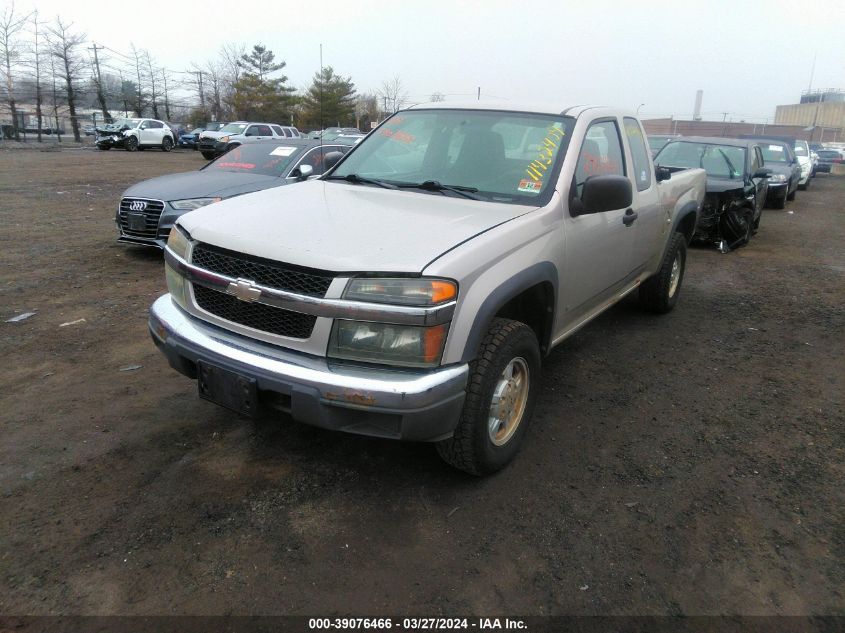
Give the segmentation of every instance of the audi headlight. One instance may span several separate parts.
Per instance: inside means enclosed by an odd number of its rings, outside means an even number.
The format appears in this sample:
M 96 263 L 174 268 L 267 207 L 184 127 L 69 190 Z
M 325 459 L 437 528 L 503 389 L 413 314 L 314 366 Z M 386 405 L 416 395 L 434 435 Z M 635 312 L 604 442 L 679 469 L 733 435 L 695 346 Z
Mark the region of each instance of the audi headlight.
M 771 182 L 778 183 L 782 183 L 787 181 L 787 177 L 785 175 L 781 174 L 771 174 L 768 179 L 770 183 Z
M 206 198 L 199 198 L 170 201 L 170 205 L 175 209 L 180 210 L 194 210 L 213 203 L 218 202 L 223 199 L 219 197 L 208 197 Z
M 169 263 L 165 262 L 165 271 L 168 290 L 175 302 L 183 307 L 187 304 L 185 292 L 185 280 L 183 276 L 173 268 Z M 190 245 L 190 238 L 180 229 L 174 225 L 170 232 L 167 243 L 167 248 L 182 259 L 187 260 L 189 255 Z

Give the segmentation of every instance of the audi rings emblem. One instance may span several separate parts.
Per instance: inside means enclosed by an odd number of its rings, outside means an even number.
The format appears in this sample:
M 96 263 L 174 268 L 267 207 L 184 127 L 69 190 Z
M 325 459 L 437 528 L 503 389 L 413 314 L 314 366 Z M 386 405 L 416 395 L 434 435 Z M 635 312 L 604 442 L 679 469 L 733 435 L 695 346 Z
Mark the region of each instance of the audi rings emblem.
M 144 211 L 147 207 L 147 202 L 140 200 L 135 200 L 130 203 L 129 208 L 130 211 L 136 211 L 134 212 Z

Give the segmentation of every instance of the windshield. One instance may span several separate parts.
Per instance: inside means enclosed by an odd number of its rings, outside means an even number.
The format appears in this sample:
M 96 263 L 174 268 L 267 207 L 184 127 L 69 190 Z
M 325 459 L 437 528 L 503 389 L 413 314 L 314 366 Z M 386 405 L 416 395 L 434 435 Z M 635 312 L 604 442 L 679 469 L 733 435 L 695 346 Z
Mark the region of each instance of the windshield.
M 795 154 L 798 156 L 807 157 L 809 154 L 806 145 L 796 144 L 794 148 Z
M 733 146 L 686 142 L 673 142 L 666 145 L 655 158 L 655 163 L 662 166 L 692 168 L 704 168 L 709 177 L 731 179 L 742 178 L 745 165 L 745 148 Z
M 246 173 L 269 176 L 282 176 L 301 152 L 303 148 L 270 143 L 259 143 L 255 144 L 241 145 L 232 149 L 205 167 L 205 171 L 218 172 L 222 171 L 238 173 Z
M 785 146 L 774 144 L 767 144 L 769 143 L 761 145 L 761 148 L 765 163 L 787 163 L 788 158 Z
M 485 198 L 498 202 L 532 204 L 545 193 L 553 190 L 559 164 L 569 142 L 574 119 L 560 116 L 495 111 L 451 110 L 407 110 L 395 115 L 365 139 L 354 152 L 329 177 L 333 179 L 354 175 L 398 185 L 432 182 L 445 186 L 469 188 Z
M 817 153 L 820 158 L 840 158 L 840 154 L 838 152 L 831 150 L 818 150 Z
M 235 134 L 242 133 L 248 124 L 244 123 L 231 123 L 224 126 L 217 131 L 228 134 Z
M 648 136 L 648 143 L 651 150 L 654 151 L 660 150 L 669 140 L 666 136 Z
M 137 126 L 143 119 L 127 118 L 121 118 L 110 124 L 118 128 L 124 127 L 133 128 Z

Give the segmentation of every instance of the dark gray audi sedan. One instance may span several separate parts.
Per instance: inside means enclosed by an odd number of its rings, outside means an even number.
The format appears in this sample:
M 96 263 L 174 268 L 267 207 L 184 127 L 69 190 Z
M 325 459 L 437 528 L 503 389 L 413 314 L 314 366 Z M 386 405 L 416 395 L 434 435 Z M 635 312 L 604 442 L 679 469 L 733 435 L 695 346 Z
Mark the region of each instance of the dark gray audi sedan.
M 321 174 L 352 148 L 348 145 L 323 143 L 306 139 L 286 139 L 282 141 L 258 141 L 239 145 L 197 171 L 161 176 L 133 185 L 123 193 L 115 217 L 120 242 L 163 248 L 175 220 L 185 213 L 222 200 L 244 194 L 299 182 Z

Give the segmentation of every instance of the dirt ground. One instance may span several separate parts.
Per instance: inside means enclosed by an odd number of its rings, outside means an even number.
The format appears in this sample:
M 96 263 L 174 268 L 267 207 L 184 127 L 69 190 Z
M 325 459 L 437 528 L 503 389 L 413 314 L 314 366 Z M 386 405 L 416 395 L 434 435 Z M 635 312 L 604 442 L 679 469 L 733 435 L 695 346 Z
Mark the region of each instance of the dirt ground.
M 845 614 L 845 349 L 845 178 L 821 175 L 783 211 L 765 210 L 760 232 L 749 247 L 727 254 L 693 248 L 680 301 L 674 313 L 659 318 L 640 312 L 633 301 L 622 302 L 554 351 L 548 358 L 537 413 L 521 453 L 509 469 L 486 479 L 471 478 L 442 464 L 431 446 L 372 440 L 321 431 L 280 418 L 249 423 L 197 397 L 195 383 L 171 370 L 147 333 L 147 306 L 166 289 L 160 252 L 117 244 L 113 216 L 122 189 L 141 179 L 200 167 L 202 159 L 194 152 L 0 151 L 0 614 L 642 614 Z M 4 320 L 30 310 L 38 314 L 20 323 Z

